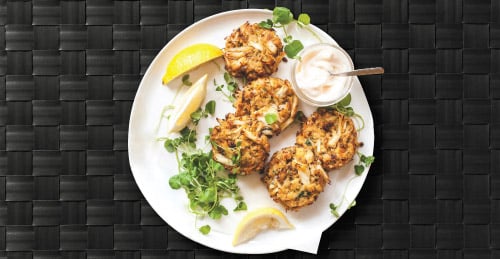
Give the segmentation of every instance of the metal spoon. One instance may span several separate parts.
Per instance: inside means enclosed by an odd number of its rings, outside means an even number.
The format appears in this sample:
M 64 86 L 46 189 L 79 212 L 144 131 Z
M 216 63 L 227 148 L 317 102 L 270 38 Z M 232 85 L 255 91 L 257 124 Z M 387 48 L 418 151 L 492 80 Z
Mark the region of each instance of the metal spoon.
M 331 76 L 358 76 L 367 75 L 382 74 L 384 73 L 384 69 L 381 67 L 375 67 L 371 68 L 357 69 L 350 71 L 338 73 L 330 73 Z

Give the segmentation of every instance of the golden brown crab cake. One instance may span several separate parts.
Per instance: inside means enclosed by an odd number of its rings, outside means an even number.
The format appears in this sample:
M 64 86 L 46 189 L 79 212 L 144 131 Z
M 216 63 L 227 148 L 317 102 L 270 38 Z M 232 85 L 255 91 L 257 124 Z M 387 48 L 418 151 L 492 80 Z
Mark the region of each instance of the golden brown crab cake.
M 298 104 L 298 99 L 289 81 L 278 78 L 268 77 L 263 77 L 255 80 L 249 83 L 238 92 L 236 98 L 234 105 L 236 109 L 235 115 L 238 116 L 250 115 L 252 119 L 260 121 L 266 126 L 263 133 L 270 137 L 274 134 L 278 134 L 292 123 L 297 112 Z
M 330 181 L 328 175 L 321 166 L 321 162 L 315 157 L 313 151 L 309 148 L 296 145 L 284 148 L 274 153 L 268 165 L 265 170 L 265 173 L 262 179 L 266 185 L 271 198 L 276 202 L 282 205 L 286 210 L 297 210 L 313 203 L 324 189 L 325 185 Z
M 351 118 L 348 117 L 332 109 L 324 108 L 320 108 L 315 112 L 303 123 L 301 128 L 296 137 L 296 144 L 298 145 L 310 147 L 321 162 L 324 170 L 331 170 L 339 168 L 350 162 L 356 153 L 357 149 L 360 145 L 357 140 L 357 131 Z
M 258 173 L 262 171 L 265 165 L 265 162 L 269 155 L 270 147 L 268 139 L 262 132 L 263 124 L 257 121 L 251 120 L 248 116 L 238 117 L 233 114 L 227 114 L 225 119 L 217 119 L 219 125 L 213 128 L 210 135 L 210 139 L 212 146 L 213 159 L 220 163 L 233 174 L 247 175 L 256 172 Z
M 234 31 L 227 37 L 224 52 L 225 68 L 233 77 L 244 77 L 250 81 L 260 77 L 268 76 L 277 71 L 279 65 L 285 54 L 283 50 L 283 45 L 281 40 L 273 29 L 267 29 L 260 27 L 257 23 L 253 24 L 246 22 Z

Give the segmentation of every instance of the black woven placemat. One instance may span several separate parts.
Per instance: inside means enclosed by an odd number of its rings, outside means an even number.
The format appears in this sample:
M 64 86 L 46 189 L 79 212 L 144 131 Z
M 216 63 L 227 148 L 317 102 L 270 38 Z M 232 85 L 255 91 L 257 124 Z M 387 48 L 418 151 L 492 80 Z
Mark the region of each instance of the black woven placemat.
M 327 32 L 350 53 L 357 67 L 384 66 L 386 75 L 360 78 L 375 119 L 375 162 L 354 207 L 323 234 L 318 255 L 340 258 L 500 258 L 500 2 L 495 0 L 389 0 L 271 1 L 264 0 L 126 1 L 95 0 L 91 1 L 0 1 L 0 258 L 210 258 L 230 255 L 204 247 L 185 238 L 163 222 L 143 198 L 130 172 L 127 153 L 127 137 L 130 109 L 141 77 L 154 57 L 167 42 L 193 22 L 222 11 L 243 8 L 272 8 L 276 5 L 287 6 L 296 14 L 303 12 L 310 14 L 312 22 Z M 264 257 L 301 258 L 311 256 L 291 250 Z

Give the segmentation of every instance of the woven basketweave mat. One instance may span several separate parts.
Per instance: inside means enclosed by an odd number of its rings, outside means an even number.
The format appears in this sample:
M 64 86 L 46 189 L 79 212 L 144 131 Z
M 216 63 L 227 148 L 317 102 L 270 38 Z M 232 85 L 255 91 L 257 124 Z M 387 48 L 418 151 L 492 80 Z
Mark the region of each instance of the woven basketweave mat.
M 272 8 L 276 5 L 289 7 L 294 13 L 307 12 L 314 23 L 327 32 L 350 53 L 357 67 L 383 66 L 387 74 L 360 78 L 375 120 L 375 162 L 353 208 L 323 234 L 318 253 L 322 257 L 345 258 L 500 258 L 500 0 L 385 0 L 275 1 L 259 0 L 159 1 L 55 1 L 51 0 L 17 1 L 0 0 L 0 258 L 193 258 L 240 257 L 207 248 L 182 236 L 161 220 L 142 196 L 131 174 L 127 153 L 128 123 L 132 102 L 142 76 L 154 57 L 167 42 L 193 22 L 222 11 L 243 8 Z M 269 255 L 247 256 L 254 258 L 308 258 L 312 255 L 289 250 Z

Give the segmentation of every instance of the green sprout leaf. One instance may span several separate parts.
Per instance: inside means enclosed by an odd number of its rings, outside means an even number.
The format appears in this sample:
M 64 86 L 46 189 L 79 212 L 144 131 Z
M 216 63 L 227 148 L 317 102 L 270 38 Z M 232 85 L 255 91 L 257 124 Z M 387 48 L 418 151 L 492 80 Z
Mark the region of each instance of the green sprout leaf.
M 310 16 L 308 14 L 302 13 L 298 16 L 298 21 L 299 25 L 305 26 L 310 24 Z
M 213 100 L 212 100 L 208 102 L 207 103 L 205 106 L 205 110 L 208 114 L 213 115 L 214 115 L 216 106 L 216 102 Z
M 288 58 L 296 58 L 298 54 L 304 47 L 300 40 L 293 40 L 284 47 L 284 50 Z
M 273 21 L 274 23 L 278 23 L 281 25 L 286 25 L 293 21 L 294 20 L 292 12 L 288 8 L 284 7 L 275 7 L 273 11 Z
M 366 156 L 362 155 L 360 158 L 361 162 L 362 162 L 367 166 L 369 166 L 374 162 L 375 158 L 374 156 Z
M 183 85 L 190 86 L 192 86 L 192 82 L 189 81 L 190 76 L 191 75 L 187 74 L 182 77 L 182 81 Z
M 179 175 L 176 175 L 172 177 L 169 180 L 169 186 L 173 189 L 180 189 L 182 185 L 180 179 L 181 178 L 177 176 Z
M 242 201 L 241 200 L 233 211 L 245 211 L 247 210 L 247 206 L 245 202 Z
M 272 29 L 273 25 L 273 24 L 272 20 L 268 19 L 265 21 L 261 21 L 259 24 L 260 27 L 267 29 Z
M 191 113 L 190 118 L 194 121 L 200 120 L 203 114 L 203 110 L 200 108 L 198 108 L 195 112 Z
M 350 92 L 348 95 L 341 100 L 338 104 L 338 106 L 346 107 L 350 105 L 351 101 L 352 98 Z
M 354 166 L 356 176 L 357 174 L 358 176 L 362 174 L 365 168 L 363 165 L 359 164 Z
M 200 226 L 199 231 L 204 235 L 210 234 L 208 233 L 212 230 L 211 229 L 210 225 L 205 225 L 201 227 Z
M 228 215 L 228 212 L 226 208 L 222 205 L 218 205 L 208 213 L 209 217 L 213 219 L 219 219 L 223 216 L 221 215 Z

